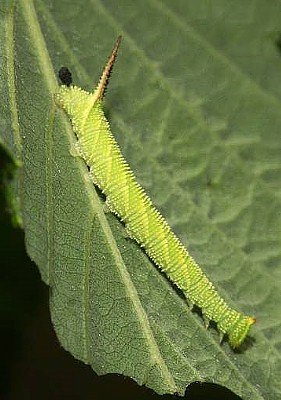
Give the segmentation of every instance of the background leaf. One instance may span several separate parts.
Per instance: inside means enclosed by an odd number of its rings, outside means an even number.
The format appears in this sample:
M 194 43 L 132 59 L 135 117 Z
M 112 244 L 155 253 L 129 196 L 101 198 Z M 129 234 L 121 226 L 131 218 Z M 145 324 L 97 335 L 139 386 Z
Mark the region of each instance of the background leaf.
M 16 200 L 13 205 L 19 224 L 22 216 L 28 254 L 36 263 L 43 279 L 50 287 L 51 317 L 60 343 L 77 358 L 91 365 L 98 374 L 117 372 L 128 376 L 160 393 L 183 393 L 190 382 L 214 382 L 227 387 L 246 399 L 281 399 L 280 368 L 280 248 L 280 83 L 281 57 L 275 42 L 279 35 L 280 4 L 276 1 L 267 2 L 215 1 L 211 3 L 179 1 L 88 1 L 81 7 L 81 2 L 25 1 L 13 2 L 6 0 L 1 3 L 1 73 L 2 97 L 0 112 L 1 142 L 20 167 L 11 185 Z M 114 134 L 138 179 L 186 246 L 225 298 L 241 311 L 257 317 L 257 324 L 252 331 L 252 341 L 242 353 L 234 353 L 225 341 L 221 347 L 216 329 L 206 330 L 199 315 L 189 310 L 182 296 L 152 264 L 138 246 L 124 236 L 124 228 L 113 215 L 104 215 L 102 199 L 89 180 L 87 169 L 83 162 L 69 154 L 75 139 L 68 121 L 54 105 L 53 94 L 57 90 L 56 74 L 61 65 L 68 65 L 78 85 L 90 90 L 96 83 L 116 37 L 122 33 L 123 42 L 104 105 Z

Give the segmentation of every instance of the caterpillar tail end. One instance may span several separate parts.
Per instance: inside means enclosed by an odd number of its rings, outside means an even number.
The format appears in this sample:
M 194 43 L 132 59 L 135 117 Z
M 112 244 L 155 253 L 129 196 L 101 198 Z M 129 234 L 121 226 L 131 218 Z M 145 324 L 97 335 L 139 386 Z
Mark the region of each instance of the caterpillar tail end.
M 256 319 L 254 317 L 244 316 L 243 316 L 231 330 L 231 331 L 228 335 L 228 339 L 231 346 L 235 349 L 239 348 L 245 339 L 252 325 L 256 323 Z

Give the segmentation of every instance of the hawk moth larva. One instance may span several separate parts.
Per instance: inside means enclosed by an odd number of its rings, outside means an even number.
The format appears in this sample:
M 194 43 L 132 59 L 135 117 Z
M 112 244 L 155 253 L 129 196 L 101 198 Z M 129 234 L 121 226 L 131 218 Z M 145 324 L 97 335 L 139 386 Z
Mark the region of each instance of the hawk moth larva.
M 247 335 L 250 328 L 255 322 L 255 318 L 243 314 L 233 309 L 222 299 L 206 276 L 173 232 L 167 222 L 156 209 L 148 196 L 137 182 L 131 169 L 123 157 L 116 141 L 111 133 L 109 124 L 105 117 L 102 107 L 102 102 L 104 94 L 113 65 L 116 58 L 121 38 L 119 35 L 114 48 L 101 76 L 98 86 L 92 94 L 72 84 L 70 72 L 64 66 L 60 71 L 59 75 L 63 83 L 55 96 L 56 103 L 63 109 L 71 120 L 74 131 L 77 137 L 79 150 L 81 155 L 90 169 L 90 173 L 94 184 L 98 186 L 106 196 L 106 203 L 111 211 L 117 215 L 124 223 L 130 237 L 136 240 L 159 268 L 169 277 L 172 282 L 180 288 L 190 303 L 199 306 L 202 310 L 203 315 L 206 319 L 215 321 L 220 332 L 227 335 L 230 345 L 234 348 L 239 347 Z

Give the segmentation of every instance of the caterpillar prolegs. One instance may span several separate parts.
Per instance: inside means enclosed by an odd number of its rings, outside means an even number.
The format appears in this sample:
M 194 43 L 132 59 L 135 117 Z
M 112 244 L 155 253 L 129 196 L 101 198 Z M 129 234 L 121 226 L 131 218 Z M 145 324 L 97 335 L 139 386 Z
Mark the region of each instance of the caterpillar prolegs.
M 64 110 L 69 117 L 78 140 L 81 155 L 90 169 L 91 174 L 94 184 L 98 186 L 106 196 L 106 202 L 110 210 L 118 216 L 124 223 L 129 235 L 141 245 L 147 254 L 162 271 L 169 277 L 172 282 L 180 288 L 189 302 L 201 308 L 204 317 L 209 320 L 215 321 L 220 332 L 227 335 L 230 345 L 234 348 L 239 347 L 248 333 L 250 328 L 255 322 L 255 318 L 243 314 L 231 308 L 219 295 L 212 284 L 173 232 L 166 221 L 156 209 L 148 196 L 137 182 L 131 169 L 123 157 L 116 141 L 111 133 L 109 124 L 105 117 L 102 107 L 102 102 L 104 94 L 120 43 L 121 37 L 118 37 L 110 57 L 105 67 L 96 90 L 91 94 L 72 84 L 70 72 L 64 66 L 60 71 L 59 75 L 63 83 L 55 96 L 56 103 Z

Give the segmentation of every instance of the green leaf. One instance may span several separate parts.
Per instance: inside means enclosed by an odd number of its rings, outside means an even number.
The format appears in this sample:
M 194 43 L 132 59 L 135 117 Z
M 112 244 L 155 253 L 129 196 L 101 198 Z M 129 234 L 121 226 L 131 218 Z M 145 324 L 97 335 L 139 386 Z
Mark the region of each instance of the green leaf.
M 12 186 L 19 199 L 15 204 L 16 220 L 23 219 L 27 252 L 36 263 L 43 279 L 50 287 L 51 317 L 60 343 L 77 358 L 90 365 L 99 374 L 114 372 L 124 374 L 160 393 L 183 393 L 190 382 L 214 382 L 227 387 L 245 399 L 281 399 L 280 366 L 281 275 L 279 266 L 281 257 L 280 213 L 281 191 L 280 158 L 281 136 L 281 55 L 275 43 L 280 29 L 280 2 L 204 1 L 103 1 L 85 2 L 82 7 L 80 1 L 2 0 L 0 6 L 1 82 L 0 125 L 1 143 L 19 167 Z M 199 314 L 190 311 L 183 297 L 154 266 L 137 244 L 125 237 L 123 226 L 114 215 L 104 213 L 102 197 L 92 184 L 84 162 L 70 153 L 76 138 L 67 119 L 54 104 L 53 95 L 57 89 L 56 73 L 63 64 L 72 70 L 77 85 L 90 90 L 96 83 L 116 38 L 121 32 L 123 41 L 104 105 L 116 139 L 140 182 L 186 246 L 227 301 L 238 309 L 258 319 L 244 352 L 234 353 L 226 342 L 219 344 L 219 336 L 212 325 L 207 331 Z

